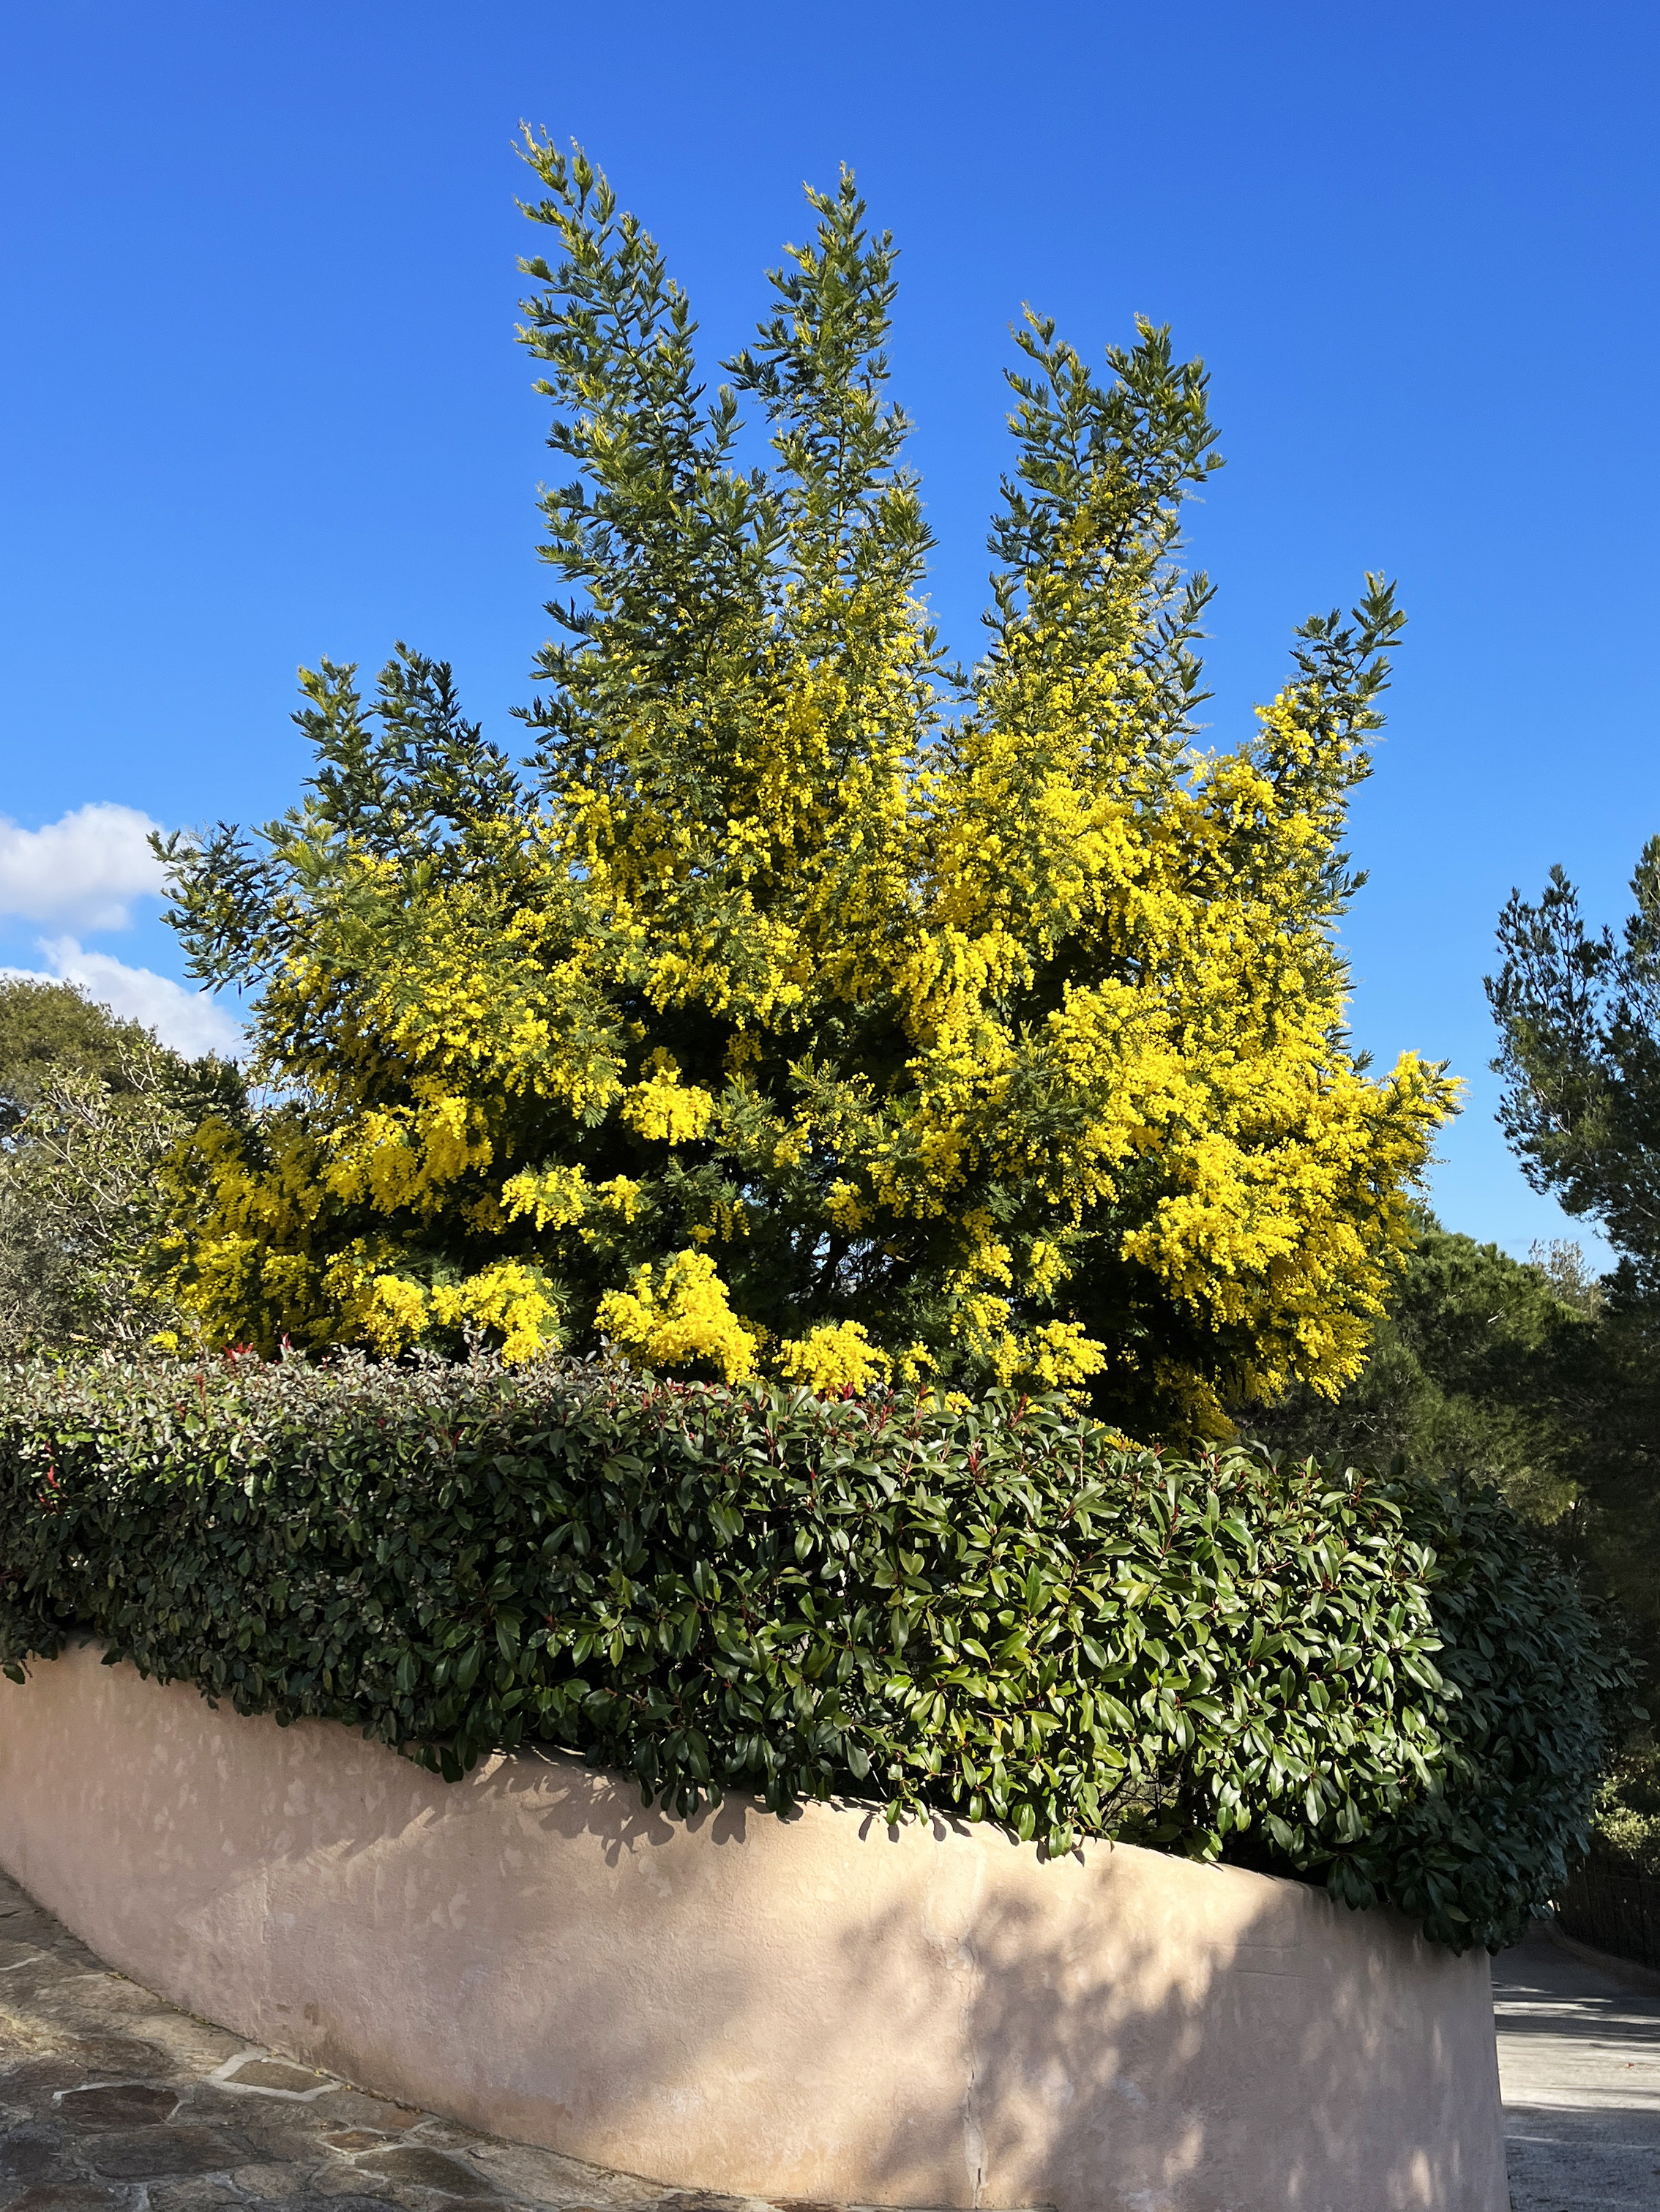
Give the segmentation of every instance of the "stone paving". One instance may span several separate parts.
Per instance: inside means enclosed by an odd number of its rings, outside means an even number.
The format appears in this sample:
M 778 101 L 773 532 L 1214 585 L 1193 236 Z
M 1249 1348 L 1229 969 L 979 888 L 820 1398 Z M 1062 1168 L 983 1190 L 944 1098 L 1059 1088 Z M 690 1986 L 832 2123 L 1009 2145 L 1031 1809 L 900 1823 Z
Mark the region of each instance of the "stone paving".
M 772 2212 L 760 2203 L 671 2188 L 477 2133 L 302 2069 L 172 2007 L 107 1967 L 0 1875 L 0 2212 L 379 2212 L 388 2204 L 414 2212 L 458 2212 L 462 2202 L 493 2212 Z M 829 2208 L 786 2207 L 781 2212 L 829 2212 Z

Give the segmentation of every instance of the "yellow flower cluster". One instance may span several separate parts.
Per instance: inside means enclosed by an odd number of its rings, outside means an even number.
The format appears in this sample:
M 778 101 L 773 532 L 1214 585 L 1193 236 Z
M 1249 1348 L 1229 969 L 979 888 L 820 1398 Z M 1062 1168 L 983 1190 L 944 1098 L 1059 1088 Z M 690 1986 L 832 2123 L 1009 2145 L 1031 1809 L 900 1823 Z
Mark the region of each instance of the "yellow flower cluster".
M 699 1087 L 681 1085 L 678 1068 L 670 1061 L 654 1069 L 646 1081 L 633 1087 L 627 1094 L 622 1109 L 623 1121 L 642 1137 L 672 1145 L 700 1138 L 708 1128 L 715 1104 L 710 1092 Z
M 779 1347 L 777 1364 L 780 1372 L 790 1380 L 800 1382 L 814 1392 L 829 1395 L 861 1392 L 887 1377 L 891 1363 L 871 1342 L 862 1327 L 854 1321 L 817 1328 L 803 1339 L 785 1340 Z
M 529 1216 L 536 1231 L 562 1228 L 581 1220 L 591 1202 L 593 1193 L 581 1166 L 557 1164 L 536 1170 L 524 1170 L 507 1179 L 501 1191 L 501 1204 L 504 1217 L 509 1221 Z
M 733 1316 L 714 1261 L 705 1253 L 689 1249 L 674 1254 L 660 1269 L 648 1266 L 636 1270 L 627 1290 L 607 1291 L 599 1301 L 596 1319 L 599 1329 L 636 1353 L 647 1365 L 677 1367 L 701 1363 L 714 1367 L 728 1381 L 737 1381 L 754 1372 L 756 1339 Z

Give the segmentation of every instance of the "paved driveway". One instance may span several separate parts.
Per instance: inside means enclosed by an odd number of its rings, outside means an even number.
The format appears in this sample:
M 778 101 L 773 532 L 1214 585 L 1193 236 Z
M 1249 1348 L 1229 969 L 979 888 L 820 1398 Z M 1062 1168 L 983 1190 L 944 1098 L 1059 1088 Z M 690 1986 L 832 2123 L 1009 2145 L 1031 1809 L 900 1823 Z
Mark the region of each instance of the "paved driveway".
M 1660 2209 L 1660 1991 L 1614 1977 L 1536 1936 L 1493 1960 L 1493 1981 L 1513 2212 L 1615 2212 L 1615 2208 Z

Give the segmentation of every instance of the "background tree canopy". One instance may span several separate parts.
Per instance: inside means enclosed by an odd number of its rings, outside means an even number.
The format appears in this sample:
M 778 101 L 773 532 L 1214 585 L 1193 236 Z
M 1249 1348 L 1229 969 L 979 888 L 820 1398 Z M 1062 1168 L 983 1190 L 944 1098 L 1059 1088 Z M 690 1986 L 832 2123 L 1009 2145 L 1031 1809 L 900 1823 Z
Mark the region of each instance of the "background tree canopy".
M 1587 1461 L 1596 1448 L 1594 1409 L 1586 1401 L 1584 1380 L 1593 1361 L 1602 1295 L 1572 1247 L 1557 1247 L 1532 1261 L 1517 1261 L 1498 1248 L 1445 1230 L 1426 1208 L 1417 1213 L 1417 1231 L 1362 1372 L 1334 1400 L 1299 1385 L 1274 1406 L 1244 1409 L 1244 1426 L 1282 1454 L 1384 1468 L 1399 1457 L 1419 1474 L 1495 1485 L 1527 1518 L 1580 1538 Z
M 210 1055 L 192 1062 L 161 1046 L 140 1024 L 119 1018 L 68 984 L 0 977 L 0 1353 L 80 1343 L 137 1342 L 185 1320 L 171 1302 L 152 1261 L 169 1210 L 162 1163 L 205 1114 L 240 1123 L 246 1102 L 236 1068 Z
M 1487 984 L 1501 1037 L 1497 1066 L 1506 1079 L 1501 1121 L 1534 1188 L 1555 1194 L 1568 1212 L 1597 1219 L 1622 1257 L 1622 1296 L 1648 1299 L 1660 1292 L 1660 837 L 1645 846 L 1632 884 L 1635 904 L 1618 943 L 1610 930 L 1586 931 L 1575 889 L 1558 866 L 1536 905 L 1514 892 L 1499 921 L 1500 972 Z
M 772 276 L 772 308 L 713 397 L 697 380 L 690 308 L 650 239 L 584 159 L 528 143 L 558 261 L 532 260 L 523 341 L 540 362 L 571 481 L 545 495 L 546 556 L 563 586 L 524 771 L 463 718 L 446 668 L 401 647 L 368 702 L 344 667 L 304 678 L 316 767 L 302 806 L 259 831 L 172 844 L 174 915 L 199 977 L 256 991 L 257 1066 L 278 1103 L 252 1126 L 210 1118 L 179 1170 L 175 1292 L 216 1341 L 445 1347 L 480 1328 L 514 1361 L 607 1336 L 642 1364 L 739 1377 L 759 1370 L 829 1389 L 927 1379 L 1091 1389 L 1097 1407 L 1145 1434 L 1225 1431 L 1224 1396 L 1340 1388 L 1359 1368 L 1450 1082 L 1411 1054 L 1377 1080 L 1347 1053 L 1334 923 L 1351 886 L 1340 841 L 1401 616 L 1377 579 L 1350 622 L 1316 617 L 1297 634 L 1287 684 L 1232 751 L 1196 750 L 1197 626 L 1210 586 L 1178 573 L 1180 503 L 1215 465 L 1203 372 L 1146 324 L 1101 383 L 1041 317 L 1019 331 L 1012 466 L 990 540 L 997 563 L 988 651 L 970 674 L 946 667 L 919 598 L 929 538 L 885 380 L 896 250 L 867 229 L 851 179 L 811 198 L 816 231 Z M 770 431 L 770 466 L 746 465 L 739 412 L 747 398 Z
M 1604 1310 L 1564 1387 L 1587 1440 L 1580 1476 L 1587 1503 L 1585 1541 L 1598 1577 L 1636 1625 L 1651 1680 L 1660 1680 L 1660 837 L 1645 845 L 1632 884 L 1634 908 L 1620 932 L 1587 929 L 1574 887 L 1557 867 L 1535 903 L 1514 892 L 1499 921 L 1500 970 L 1487 985 L 1500 1033 L 1497 1066 L 1505 1078 L 1503 1123 L 1534 1188 L 1553 1193 L 1568 1212 L 1598 1221 L 1620 1257 L 1605 1285 Z

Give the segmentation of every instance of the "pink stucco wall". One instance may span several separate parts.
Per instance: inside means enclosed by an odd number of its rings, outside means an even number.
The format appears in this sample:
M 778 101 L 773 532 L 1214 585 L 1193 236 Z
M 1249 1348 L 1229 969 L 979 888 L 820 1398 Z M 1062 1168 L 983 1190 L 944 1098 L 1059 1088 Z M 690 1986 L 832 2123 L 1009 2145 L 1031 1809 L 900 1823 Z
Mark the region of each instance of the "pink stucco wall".
M 776 2197 L 943 2207 L 1055 2205 L 1061 2212 L 1501 2212 L 1505 2191 L 1487 1960 L 1436 1951 L 1393 1916 L 1350 1913 L 1303 1886 L 1104 1845 L 1055 1864 L 986 1829 L 885 1828 L 859 1808 L 811 1808 L 787 1824 L 743 1805 L 685 1824 L 643 1810 L 635 1792 L 562 1757 L 502 1758 L 448 1787 L 337 1725 L 243 1719 L 80 1649 L 0 1689 L 0 1865 L 117 1967 L 200 2014 L 372 2088 L 501 2134 L 689 2186 Z

